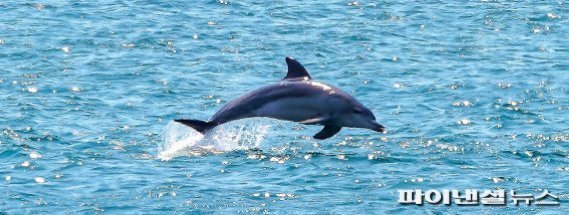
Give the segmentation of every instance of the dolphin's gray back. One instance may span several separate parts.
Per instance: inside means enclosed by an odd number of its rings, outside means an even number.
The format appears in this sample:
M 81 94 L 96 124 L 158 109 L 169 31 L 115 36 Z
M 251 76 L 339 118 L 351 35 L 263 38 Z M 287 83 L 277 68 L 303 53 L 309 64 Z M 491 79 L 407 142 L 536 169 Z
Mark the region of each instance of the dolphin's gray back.
M 286 99 L 300 99 L 305 98 L 307 99 L 324 94 L 328 94 L 333 91 L 343 94 L 345 94 L 338 89 L 330 86 L 310 81 L 285 81 L 287 80 L 263 87 L 242 96 L 226 104 L 212 117 L 211 121 L 217 124 L 222 124 L 230 121 L 252 117 L 257 117 L 257 110 L 271 103 L 273 104 Z M 311 84 L 313 83 L 317 83 L 319 85 Z

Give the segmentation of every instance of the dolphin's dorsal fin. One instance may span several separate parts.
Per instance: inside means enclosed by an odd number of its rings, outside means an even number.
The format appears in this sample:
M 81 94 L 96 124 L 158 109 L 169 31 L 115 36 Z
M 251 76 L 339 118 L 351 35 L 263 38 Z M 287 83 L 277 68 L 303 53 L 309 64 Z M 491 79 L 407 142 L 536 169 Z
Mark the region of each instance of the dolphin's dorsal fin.
M 306 78 L 311 79 L 310 75 L 308 73 L 304 67 L 297 61 L 291 57 L 286 57 L 286 62 L 288 67 L 288 71 L 286 76 L 284 79 Z

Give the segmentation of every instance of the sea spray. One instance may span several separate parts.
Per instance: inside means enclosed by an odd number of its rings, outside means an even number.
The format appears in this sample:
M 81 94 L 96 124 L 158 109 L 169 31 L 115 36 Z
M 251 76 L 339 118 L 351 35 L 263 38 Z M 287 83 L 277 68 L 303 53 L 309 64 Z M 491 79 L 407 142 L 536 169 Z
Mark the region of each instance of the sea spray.
M 158 158 L 162 160 L 170 160 L 175 157 L 184 156 L 194 157 L 195 156 L 201 156 L 205 154 L 217 154 L 237 150 L 245 150 L 258 148 L 264 139 L 266 134 L 270 127 L 269 119 L 255 118 L 257 119 L 247 119 L 235 121 L 221 125 L 204 134 L 198 132 L 187 126 L 172 121 L 165 127 L 161 134 L 162 140 L 158 146 Z

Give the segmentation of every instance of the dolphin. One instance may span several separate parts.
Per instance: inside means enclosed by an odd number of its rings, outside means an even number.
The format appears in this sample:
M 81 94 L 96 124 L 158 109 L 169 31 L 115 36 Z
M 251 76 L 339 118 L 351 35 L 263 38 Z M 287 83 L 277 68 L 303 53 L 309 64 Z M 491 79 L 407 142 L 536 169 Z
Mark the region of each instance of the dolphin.
M 284 79 L 279 82 L 257 89 L 225 104 L 221 109 L 214 114 L 210 121 L 203 121 L 191 119 L 176 119 L 175 121 L 191 127 L 199 132 L 204 133 L 219 125 L 236 120 L 255 117 L 264 117 L 297 122 L 308 125 L 324 125 L 323 129 L 312 137 L 322 140 L 333 136 L 340 131 L 342 127 L 363 128 L 379 132 L 385 132 L 385 127 L 376 122 L 374 114 L 367 108 L 350 95 L 335 87 L 312 80 L 306 69 L 297 61 L 291 57 L 286 57 L 288 72 Z

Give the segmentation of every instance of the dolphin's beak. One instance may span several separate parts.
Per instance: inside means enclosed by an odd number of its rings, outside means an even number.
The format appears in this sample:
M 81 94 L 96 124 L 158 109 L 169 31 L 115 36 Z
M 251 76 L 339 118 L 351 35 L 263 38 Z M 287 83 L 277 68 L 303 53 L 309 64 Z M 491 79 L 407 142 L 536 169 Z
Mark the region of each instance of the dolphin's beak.
M 376 122 L 373 122 L 373 124 L 374 128 L 371 130 L 377 131 L 375 132 L 386 133 L 385 127 L 380 124 Z

